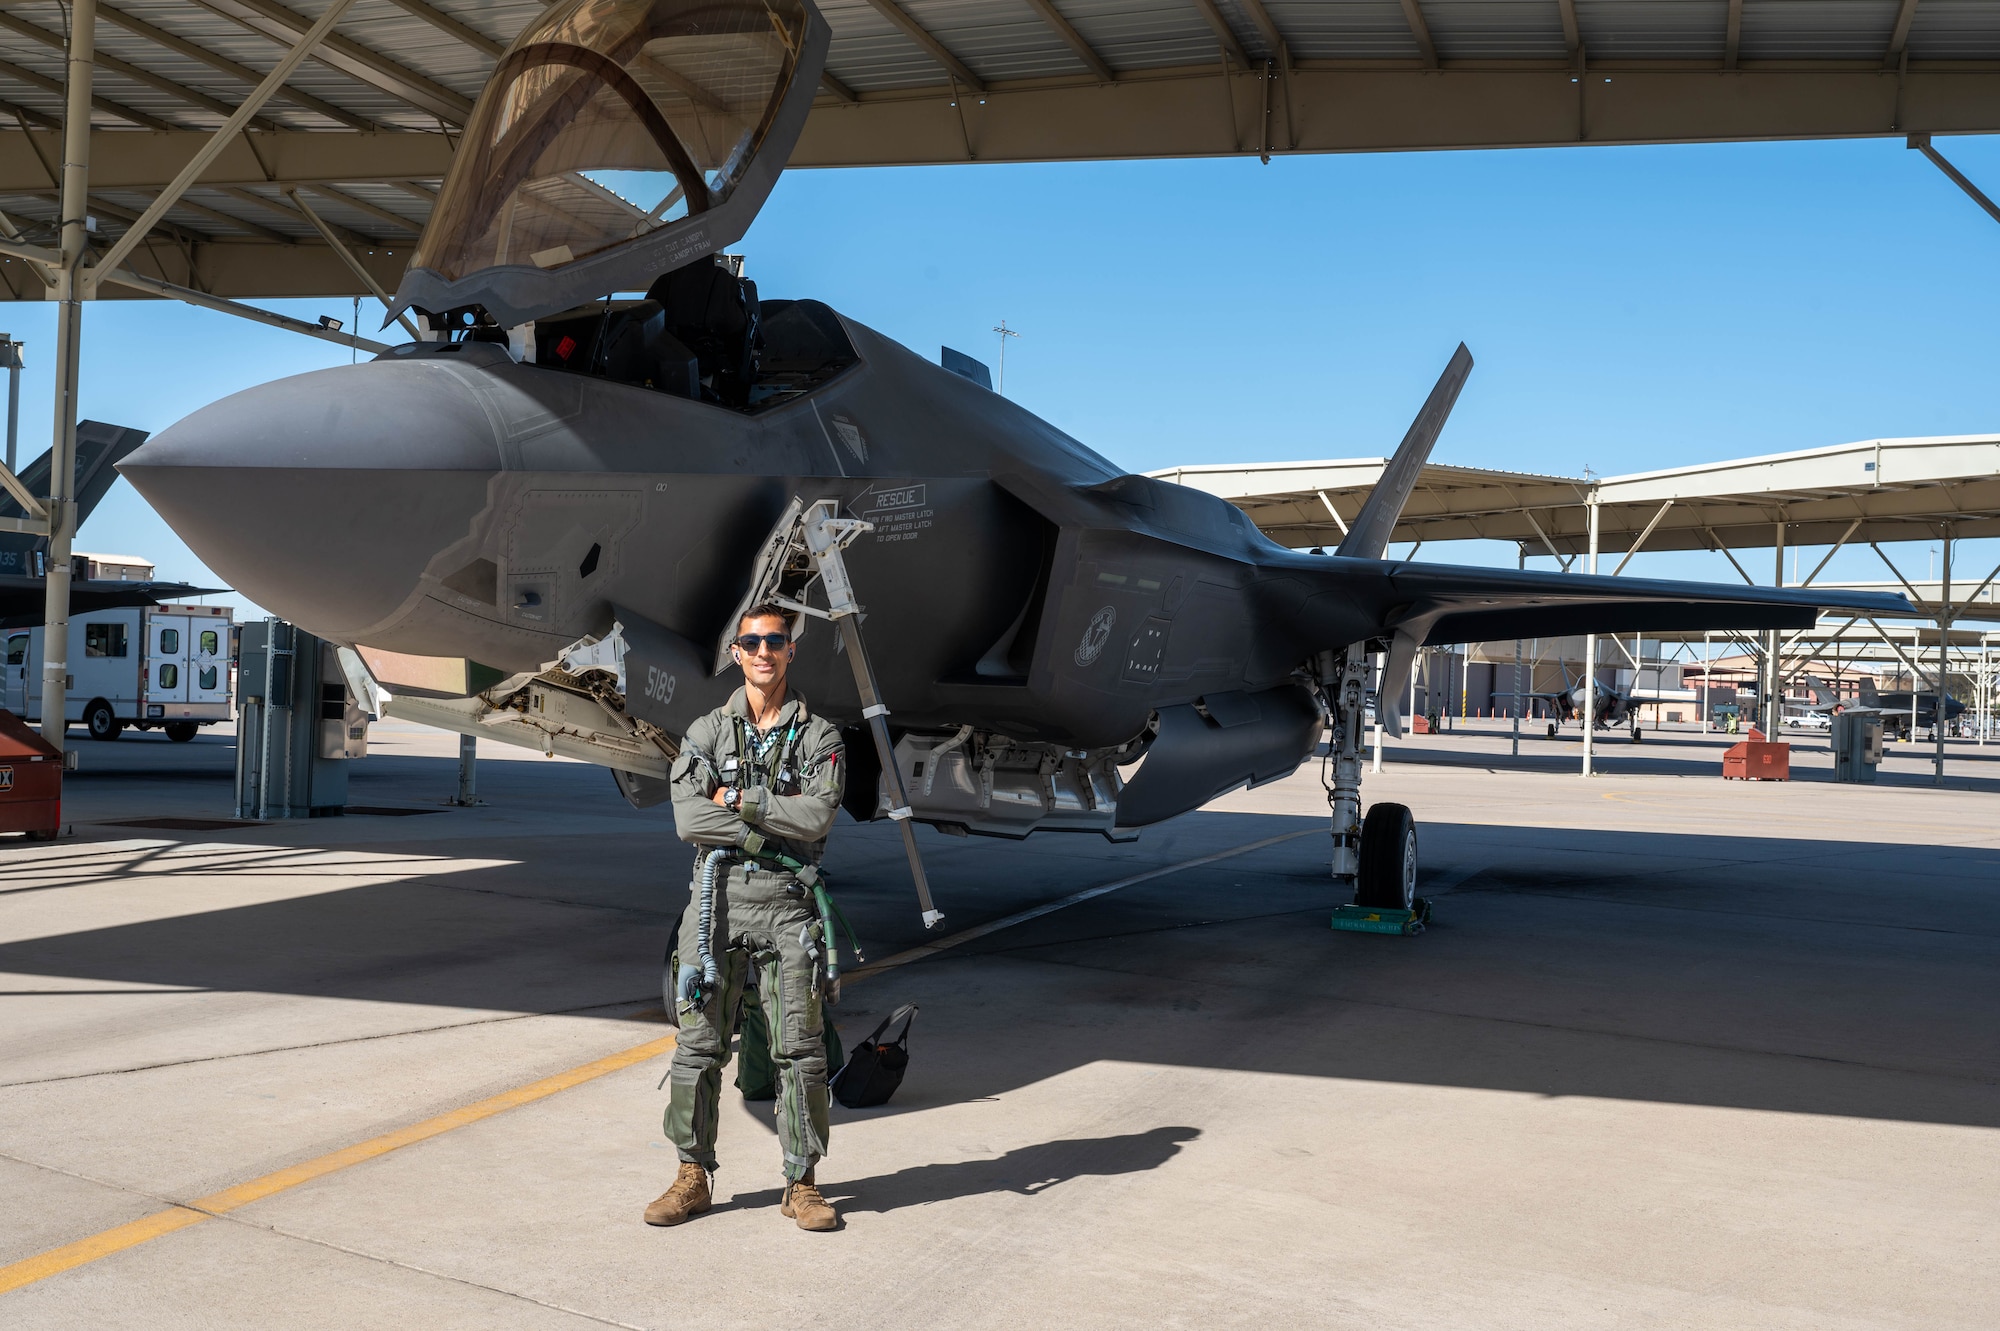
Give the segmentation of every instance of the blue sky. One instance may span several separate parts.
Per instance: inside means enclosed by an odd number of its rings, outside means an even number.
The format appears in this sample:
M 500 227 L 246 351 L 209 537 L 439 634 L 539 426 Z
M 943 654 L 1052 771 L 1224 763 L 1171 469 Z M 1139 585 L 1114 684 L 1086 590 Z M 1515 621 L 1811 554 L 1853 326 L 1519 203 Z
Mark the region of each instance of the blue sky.
M 1567 474 L 1612 474 L 1875 437 L 2000 431 L 2000 324 L 1994 317 L 2000 228 L 1900 139 L 1849 142 L 1335 156 L 1234 160 L 797 172 L 784 176 L 742 251 L 765 297 L 813 296 L 932 357 L 944 343 L 994 363 L 1000 319 L 1023 334 L 1008 349 L 1007 393 L 1132 471 L 1193 462 L 1378 456 L 1393 448 L 1458 339 L 1468 342 L 1479 363 L 1435 454 L 1439 461 Z M 214 313 L 158 302 L 105 302 L 87 312 L 83 414 L 158 431 L 201 404 L 260 381 L 348 359 L 344 350 Z M 165 576 L 201 581 L 209 575 L 123 482 L 81 532 L 80 548 L 152 556 Z M 7 318 L 29 345 L 23 408 L 23 460 L 47 444 L 51 307 L 18 304 Z M 1974 179 L 2000 194 L 2000 139 L 1939 139 L 1939 147 Z M 1631 573 L 1735 579 L 1714 556 L 1669 554 L 1636 558 Z M 1843 552 L 1825 576 L 1888 577 L 1866 549 Z M 1512 563 L 1513 548 L 1430 547 L 1425 558 Z M 2000 542 L 1966 542 L 1959 573 L 1980 576 L 2000 557 Z M 292 314 L 353 316 L 348 300 L 275 303 Z M 1891 551 L 1914 576 L 1927 567 L 1921 545 Z

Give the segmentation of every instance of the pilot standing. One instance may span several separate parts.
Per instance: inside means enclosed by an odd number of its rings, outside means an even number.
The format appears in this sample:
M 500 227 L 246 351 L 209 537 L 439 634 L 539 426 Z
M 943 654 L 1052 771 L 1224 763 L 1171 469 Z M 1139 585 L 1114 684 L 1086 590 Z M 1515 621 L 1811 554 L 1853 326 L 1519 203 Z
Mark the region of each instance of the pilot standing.
M 727 704 L 693 723 L 672 772 L 677 834 L 697 847 L 691 903 L 681 923 L 675 993 L 680 1036 L 669 1074 L 671 1094 L 663 1125 L 681 1160 L 676 1181 L 644 1213 L 649 1225 L 676 1225 L 710 1208 L 721 1081 L 750 966 L 755 966 L 778 1084 L 776 1110 L 785 1182 L 780 1212 L 806 1230 L 837 1229 L 838 1214 L 815 1187 L 814 1167 L 827 1150 L 829 1092 L 823 1033 L 827 940 L 813 885 L 842 794 L 845 764 L 839 731 L 787 688 L 787 670 L 796 650 L 785 611 L 765 604 L 743 615 L 731 651 L 745 678 Z

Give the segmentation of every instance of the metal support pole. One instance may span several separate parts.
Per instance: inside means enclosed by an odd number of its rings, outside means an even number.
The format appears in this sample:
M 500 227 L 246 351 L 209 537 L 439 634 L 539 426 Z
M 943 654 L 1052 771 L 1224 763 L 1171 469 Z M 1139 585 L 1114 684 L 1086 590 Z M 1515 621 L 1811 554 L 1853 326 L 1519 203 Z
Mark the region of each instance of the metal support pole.
M 1948 714 L 1949 641 L 1952 622 L 1952 566 L 1953 532 L 1948 524 L 1943 533 L 1941 605 L 1939 621 L 1940 639 L 1938 659 L 1938 674 L 1934 720 L 1935 751 L 1934 762 L 1934 785 L 1944 784 L 1945 739 Z
M 1518 758 L 1521 728 L 1523 643 L 1518 636 L 1514 645 L 1513 698 L 1510 755 Z M 1517 569 L 1525 570 L 1525 543 L 1517 543 Z
M 1589 633 L 1585 641 L 1584 684 L 1581 714 L 1583 737 L 1582 775 L 1587 778 L 1594 774 L 1595 680 L 1597 636 Z M 1594 492 L 1588 504 L 1588 573 L 1596 575 L 1600 546 L 1600 509 Z
M 9 334 L 0 334 L 0 356 L 4 356 L 4 364 L 9 373 L 7 428 L 5 450 L 5 465 L 9 472 L 18 472 L 18 430 L 21 374 L 24 367 L 22 359 L 23 345 Z
M 1779 697 L 1780 681 L 1778 630 L 1765 631 L 1764 685 L 1760 688 L 1760 708 L 1766 740 L 1779 740 L 1782 704 Z M 1774 587 L 1784 587 L 1785 523 L 1781 520 L 1774 525 Z
M 96 0 L 73 0 L 70 17 L 60 218 L 54 406 L 48 503 L 49 543 L 46 569 L 41 731 L 46 742 L 63 749 L 67 726 L 69 610 L 72 544 L 75 530 L 75 453 L 79 367 L 90 152 Z

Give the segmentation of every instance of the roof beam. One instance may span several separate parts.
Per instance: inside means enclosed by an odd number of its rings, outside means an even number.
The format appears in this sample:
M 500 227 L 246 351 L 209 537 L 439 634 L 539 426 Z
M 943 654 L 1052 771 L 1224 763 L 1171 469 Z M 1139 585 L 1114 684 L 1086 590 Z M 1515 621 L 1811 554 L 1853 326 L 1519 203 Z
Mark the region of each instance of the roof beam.
M 296 189 L 287 189 L 287 196 L 321 234 L 328 244 L 355 275 L 382 304 L 386 309 L 393 306 L 392 298 L 362 263 L 342 242 L 327 223 L 299 196 Z M 400 313 L 395 317 L 414 340 L 422 340 L 422 335 L 407 315 Z
M 1437 68 L 1439 63 L 1437 52 L 1421 7 L 1420 0 L 1399 0 L 1412 36 L 1418 47 L 1425 68 Z
M 177 207 L 242 230 L 250 234 L 275 243 L 286 244 L 296 244 L 296 238 L 279 231 L 191 200 L 184 195 L 177 203 Z
M 325 184 L 312 184 L 305 187 L 334 202 L 353 209 L 415 234 L 420 233 L 424 224 L 411 220 L 380 206 Z
M 294 221 L 307 221 L 302 212 L 283 201 L 272 199 L 248 189 L 233 187 L 218 187 L 217 192 L 240 201 L 261 206 L 281 214 Z M 385 243 L 332 222 L 324 224 L 334 231 L 347 243 L 387 248 Z
M 873 8 L 901 30 L 928 53 L 960 83 L 973 92 L 986 92 L 986 83 L 893 0 L 867 0 Z
M 0 111 L 55 132 L 61 132 L 61 122 L 56 118 L 16 102 L 0 99 Z
M 1084 64 L 1101 82 L 1115 81 L 1115 73 L 1105 60 L 1074 28 L 1050 0 L 1028 0 L 1029 4 L 1043 20 L 1046 25 L 1064 41 Z
M 98 67 L 180 99 L 194 106 L 227 117 L 235 108 L 201 91 L 191 88 L 105 52 L 97 48 L 94 52 L 94 64 Z M 0 10 L 0 26 L 56 51 L 66 51 L 65 40 L 61 34 L 26 21 Z M 260 116 L 255 122 L 259 128 L 276 129 L 279 125 Z
M 472 28 L 453 16 L 437 9 L 421 0 L 389 0 L 394 4 L 485 55 L 496 60 L 503 53 L 505 46 Z
M 1907 147 L 1921 151 L 1943 173 L 1996 221 L 2000 221 L 2000 207 L 1933 147 L 1928 133 L 1908 136 Z
M 166 131 L 181 128 L 158 118 L 122 105 L 105 98 L 93 95 L 90 102 L 94 108 L 143 128 Z M 6 76 L 61 98 L 65 91 L 61 81 L 7 61 L 0 61 L 0 76 Z
M 1261 0 L 1238 0 L 1239 6 L 1250 19 L 1269 49 L 1273 57 L 1283 64 L 1289 59 L 1288 43 Z
M 1195 5 L 1216 34 L 1222 46 L 1225 59 L 1239 68 L 1249 68 L 1250 60 L 1239 39 L 1213 0 L 1194 0 Z
M 158 279 L 147 277 L 128 270 L 115 270 L 102 274 L 99 281 L 145 291 L 309 336 L 377 354 L 389 351 L 389 345 L 303 321 Z
M 1902 0 L 1883 60 L 1884 67 L 1892 69 L 1898 67 L 1905 53 L 1909 32 L 1919 0 Z
M 418 182 L 409 180 L 395 180 L 387 183 L 414 197 L 424 200 L 428 206 L 434 206 L 438 196 L 436 191 Z
M 315 52 L 314 59 L 453 125 L 462 125 L 471 111 L 473 101 L 349 38 L 330 33 Z M 246 29 L 289 47 L 314 26 L 314 21 L 270 0 L 190 0 L 201 7 L 233 21 Z
M 1739 55 L 1743 0 L 1728 0 L 1726 23 L 1724 69 L 1733 70 L 1737 68 Z M 1914 0 L 1909 0 L 1909 4 L 1914 4 Z
M 858 94 L 849 86 L 823 69 L 819 78 L 821 88 L 831 93 L 843 103 L 852 104 L 858 103 L 859 99 Z
M 155 199 L 142 216 L 97 262 L 94 270 L 100 274 L 117 272 L 126 256 L 145 238 L 145 234 L 189 187 L 195 184 L 218 155 L 236 139 L 250 118 L 316 48 L 331 35 L 333 29 L 353 0 L 332 0 L 320 17 L 294 44 L 274 68 L 214 134 L 209 137 Z
M 1566 52 L 1573 55 L 1583 46 L 1574 0 L 1558 0 L 1560 16 L 1564 32 Z
M 100 20 L 112 23 L 167 49 L 210 66 L 253 87 L 263 79 L 263 73 L 205 48 L 178 35 L 112 8 L 100 5 L 98 11 Z M 311 94 L 287 87 L 275 95 L 296 106 L 319 114 L 357 130 L 372 130 L 377 127 L 368 120 Z
M 130 209 L 104 198 L 101 194 L 91 193 L 88 197 L 88 208 L 91 214 L 115 218 L 130 223 L 135 223 L 144 215 L 141 211 Z M 166 221 L 159 224 L 161 230 L 170 234 L 174 240 L 210 244 L 215 238 L 211 234 L 186 227 L 172 221 Z M 34 197 L 60 206 L 61 195 L 53 190 L 37 191 Z

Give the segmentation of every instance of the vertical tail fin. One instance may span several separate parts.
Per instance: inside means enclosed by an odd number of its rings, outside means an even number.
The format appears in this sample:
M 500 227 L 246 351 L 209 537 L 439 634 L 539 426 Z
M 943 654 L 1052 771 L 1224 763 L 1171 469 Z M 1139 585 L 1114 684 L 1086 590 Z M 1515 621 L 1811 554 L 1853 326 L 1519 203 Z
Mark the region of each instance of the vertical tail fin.
M 1385 553 L 1395 526 L 1472 367 L 1474 358 L 1461 342 L 1336 552 L 1339 556 L 1378 559 Z

